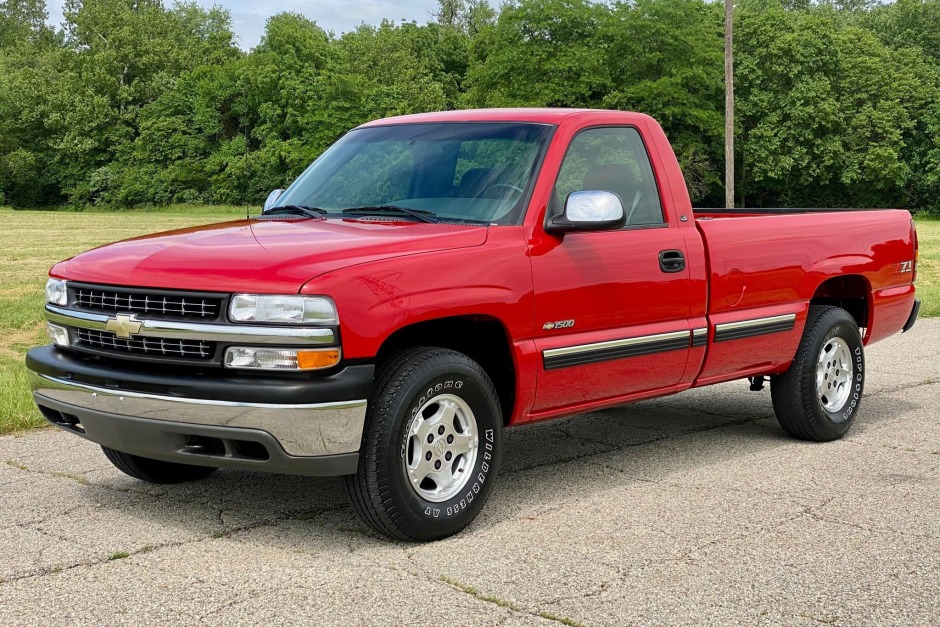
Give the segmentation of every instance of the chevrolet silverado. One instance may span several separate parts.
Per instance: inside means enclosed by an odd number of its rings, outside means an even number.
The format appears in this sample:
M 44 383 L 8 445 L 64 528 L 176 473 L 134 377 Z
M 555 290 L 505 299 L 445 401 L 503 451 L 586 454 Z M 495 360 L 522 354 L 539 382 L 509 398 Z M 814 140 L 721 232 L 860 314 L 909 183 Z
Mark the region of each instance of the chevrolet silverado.
M 798 438 L 823 442 L 843 437 L 859 413 L 865 378 L 864 347 L 913 326 L 920 303 L 914 298 L 918 240 L 909 212 L 899 210 L 747 209 L 693 210 L 679 164 L 661 127 L 648 115 L 610 110 L 509 109 L 432 113 L 379 120 L 357 127 L 335 143 L 285 190 L 275 190 L 255 218 L 149 236 L 103 246 L 55 265 L 47 282 L 45 315 L 52 344 L 30 350 L 26 358 L 35 401 L 48 422 L 98 444 L 115 467 L 140 480 L 165 483 L 202 479 L 219 467 L 311 475 L 344 475 L 351 503 L 367 525 L 383 534 L 409 540 L 434 540 L 456 533 L 473 521 L 493 488 L 500 462 L 503 429 L 746 377 L 755 390 L 769 377 L 772 404 L 783 430 Z

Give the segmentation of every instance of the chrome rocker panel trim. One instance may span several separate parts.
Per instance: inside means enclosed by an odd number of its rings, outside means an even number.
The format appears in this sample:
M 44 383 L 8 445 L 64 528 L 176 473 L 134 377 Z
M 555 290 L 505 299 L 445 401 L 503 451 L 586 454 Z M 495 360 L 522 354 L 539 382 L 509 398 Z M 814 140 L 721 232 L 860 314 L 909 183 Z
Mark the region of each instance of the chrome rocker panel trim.
M 547 370 L 595 363 L 688 348 L 691 334 L 690 330 L 679 331 L 570 346 L 542 351 L 543 367 Z
M 789 331 L 795 327 L 796 313 L 780 315 L 719 324 L 715 328 L 714 342 L 719 342 L 740 339 L 744 339 L 767 334 Z
M 365 418 L 367 400 L 357 400 L 327 403 L 284 405 L 180 398 L 105 388 L 61 379 L 28 371 L 29 386 L 40 405 L 43 398 L 96 412 L 184 424 L 252 429 L 265 431 L 275 438 L 290 456 L 317 456 L 353 453 L 359 450 Z

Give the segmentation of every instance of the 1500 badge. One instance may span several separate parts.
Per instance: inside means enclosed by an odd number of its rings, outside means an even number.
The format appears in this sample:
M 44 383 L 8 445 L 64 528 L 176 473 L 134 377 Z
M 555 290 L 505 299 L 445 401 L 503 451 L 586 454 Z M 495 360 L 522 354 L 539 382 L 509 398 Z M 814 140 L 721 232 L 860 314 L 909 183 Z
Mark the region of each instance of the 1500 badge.
M 572 319 L 570 320 L 565 320 L 545 323 L 543 326 L 543 330 L 552 330 L 568 328 L 573 327 L 576 321 Z

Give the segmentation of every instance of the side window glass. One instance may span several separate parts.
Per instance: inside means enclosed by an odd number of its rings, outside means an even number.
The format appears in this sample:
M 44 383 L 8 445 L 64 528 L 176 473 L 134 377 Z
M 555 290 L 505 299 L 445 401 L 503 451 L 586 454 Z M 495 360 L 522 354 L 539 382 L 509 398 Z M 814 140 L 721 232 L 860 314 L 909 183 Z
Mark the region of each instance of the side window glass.
M 637 130 L 630 127 L 605 127 L 585 130 L 576 135 L 569 147 L 557 178 L 549 208 L 552 216 L 562 213 L 565 200 L 572 191 L 599 190 L 613 192 L 621 198 L 627 219 L 627 226 L 658 224 L 664 223 L 660 199 L 647 153 Z

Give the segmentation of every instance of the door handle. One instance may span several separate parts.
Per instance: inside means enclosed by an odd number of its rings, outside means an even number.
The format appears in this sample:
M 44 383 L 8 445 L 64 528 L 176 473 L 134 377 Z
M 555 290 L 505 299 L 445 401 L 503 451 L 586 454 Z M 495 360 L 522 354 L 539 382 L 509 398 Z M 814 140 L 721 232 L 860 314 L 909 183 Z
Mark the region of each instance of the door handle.
M 685 260 L 683 252 L 679 250 L 664 250 L 659 253 L 659 263 L 661 271 L 665 273 L 672 273 L 679 272 L 685 269 Z

